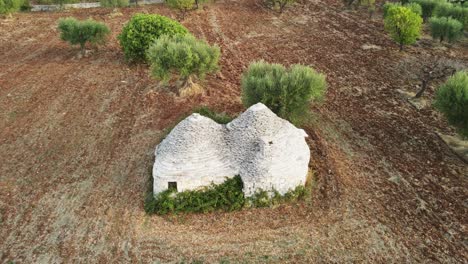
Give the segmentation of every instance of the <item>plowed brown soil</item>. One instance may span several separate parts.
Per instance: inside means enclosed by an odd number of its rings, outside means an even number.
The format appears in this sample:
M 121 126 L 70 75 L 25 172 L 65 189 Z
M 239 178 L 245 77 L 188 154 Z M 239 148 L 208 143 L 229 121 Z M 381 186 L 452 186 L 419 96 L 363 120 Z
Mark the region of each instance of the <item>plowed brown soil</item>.
M 189 15 L 182 23 L 196 35 L 220 46 L 222 50 L 221 73 L 204 81 L 207 94 L 183 100 L 159 90 L 157 82 L 149 78 L 147 65 L 126 65 L 116 37 L 122 26 L 136 12 L 158 13 L 177 19 L 177 12 L 160 5 L 121 9 L 122 15 L 112 15 L 112 9 L 75 10 L 66 12 L 18 14 L 0 21 L 0 261 L 7 263 L 143 263 L 199 260 L 207 262 L 347 263 L 354 262 L 383 263 L 466 263 L 468 257 L 467 222 L 467 182 L 468 168 L 440 139 L 435 132 L 453 133 L 443 119 L 430 108 L 418 111 L 405 101 L 396 90 L 405 86 L 393 69 L 402 58 L 426 53 L 458 58 L 468 63 L 468 49 L 466 43 L 444 47 L 425 38 L 402 54 L 384 32 L 381 18 L 369 19 L 367 13 L 344 11 L 340 2 L 331 0 L 309 1 L 295 5 L 281 16 L 265 9 L 255 0 L 219 1 Z M 143 212 L 143 201 L 153 157 L 153 150 L 164 130 L 193 107 L 204 103 L 218 110 L 236 113 L 243 110 L 240 100 L 240 75 L 250 62 L 259 59 L 286 64 L 299 63 L 310 65 L 327 75 L 329 86 L 326 103 L 315 108 L 316 118 L 307 129 L 312 155 L 311 167 L 317 172 L 312 201 L 264 209 L 252 209 L 231 213 L 198 214 L 166 217 L 148 216 Z M 58 19 L 65 16 L 90 17 L 108 24 L 113 32 L 108 44 L 83 59 L 77 58 L 78 51 L 60 40 L 56 28 Z

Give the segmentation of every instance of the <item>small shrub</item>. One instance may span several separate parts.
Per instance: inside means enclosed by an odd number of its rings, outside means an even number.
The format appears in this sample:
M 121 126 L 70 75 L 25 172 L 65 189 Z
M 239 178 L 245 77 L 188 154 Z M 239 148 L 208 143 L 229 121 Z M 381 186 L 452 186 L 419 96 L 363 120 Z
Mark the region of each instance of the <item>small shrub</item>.
M 198 40 L 191 35 L 169 37 L 171 36 L 164 35 L 155 41 L 149 48 L 147 52 L 147 57 L 151 65 L 152 76 L 165 82 L 169 80 L 173 73 L 177 73 L 179 77 L 186 81 L 193 76 L 200 78 L 204 78 L 207 73 L 215 72 L 218 68 L 218 62 L 220 54 L 220 49 L 216 46 L 210 46 L 204 41 Z
M 129 6 L 129 0 L 100 0 L 100 3 L 102 7 L 125 7 Z
M 0 0 L 0 14 L 6 14 L 13 13 L 19 11 L 20 8 L 22 3 L 22 0 Z
M 72 17 L 68 18 L 59 20 L 58 28 L 61 33 L 61 39 L 68 42 L 72 45 L 80 44 L 81 52 L 83 55 L 85 52 L 85 45 L 87 42 L 95 44 L 101 44 L 105 41 L 106 37 L 110 32 L 109 28 L 105 24 L 97 22 L 91 19 L 80 21 Z
M 421 6 L 417 3 L 413 3 L 415 2 L 411 3 L 408 3 L 403 5 L 403 6 L 408 8 L 413 12 L 419 15 L 420 16 L 422 16 L 422 10 Z M 386 2 L 383 6 L 383 14 L 384 18 L 387 16 L 389 8 L 393 7 L 402 6 L 401 3 L 397 2 L 396 3 L 390 2 Z
M 279 13 L 283 13 L 285 8 L 288 6 L 289 6 L 295 2 L 297 0 L 265 0 L 265 5 L 269 8 L 280 11 L 279 12 Z
M 444 3 L 444 0 L 414 0 L 410 1 L 416 3 L 420 5 L 422 9 L 422 16 L 424 20 L 425 21 L 431 17 L 432 17 L 434 10 L 440 3 Z
M 225 113 L 219 113 L 212 110 L 205 106 L 201 106 L 203 107 L 196 108 L 193 112 L 193 113 L 197 113 L 203 116 L 211 118 L 211 119 L 220 124 L 226 124 L 230 122 L 235 118 Z
M 457 128 L 462 136 L 468 137 L 468 70 L 458 72 L 451 77 L 442 85 L 441 85 L 437 91 L 434 104 L 437 109 L 442 112 L 449 122 L 449 123 Z
M 183 20 L 184 19 L 187 12 L 194 9 L 196 2 L 195 0 L 165 0 L 166 3 L 172 8 L 177 9 L 181 12 L 182 16 Z
M 422 20 L 420 16 L 412 11 L 408 7 L 395 6 L 388 8 L 387 15 L 384 21 L 385 28 L 390 34 L 393 40 L 398 43 L 400 47 L 400 51 L 404 50 L 403 49 L 404 45 L 412 44 L 416 42 L 421 33 L 422 24 Z
M 460 38 L 463 34 L 463 27 L 462 23 L 455 19 L 444 17 L 433 17 L 429 20 L 431 32 L 431 36 L 435 39 L 439 39 L 441 42 L 445 40 L 449 42 L 453 42 Z
M 167 35 L 171 36 L 178 35 L 184 35 L 189 33 L 187 29 L 179 23 L 166 17 L 158 15 L 142 14 L 136 14 L 131 19 L 124 27 L 119 37 L 120 44 L 124 52 L 126 59 L 130 61 L 141 61 L 145 60 L 146 51 L 153 41 L 163 35 Z
M 319 101 L 323 99 L 326 88 L 326 83 L 325 76 L 316 72 L 315 70 L 309 67 L 301 65 L 293 65 L 289 70 L 279 64 L 270 64 L 262 61 L 252 63 L 242 77 L 242 100 L 245 107 L 261 102 L 267 106 L 274 112 L 280 116 L 287 119 L 296 124 L 302 122 L 307 116 L 309 112 L 310 103 L 314 101 Z
M 459 21 L 464 25 L 465 29 L 467 29 L 468 25 L 468 8 L 464 7 L 460 5 L 456 5 L 448 3 L 441 3 L 435 8 L 434 12 L 434 16 L 441 17 L 450 17 Z

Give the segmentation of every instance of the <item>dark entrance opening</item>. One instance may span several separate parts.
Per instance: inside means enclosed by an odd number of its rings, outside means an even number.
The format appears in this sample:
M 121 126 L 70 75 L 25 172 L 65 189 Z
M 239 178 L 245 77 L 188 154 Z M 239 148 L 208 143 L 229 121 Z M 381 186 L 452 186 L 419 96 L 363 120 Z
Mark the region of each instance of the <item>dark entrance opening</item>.
M 168 182 L 168 189 L 171 189 L 177 191 L 177 182 Z

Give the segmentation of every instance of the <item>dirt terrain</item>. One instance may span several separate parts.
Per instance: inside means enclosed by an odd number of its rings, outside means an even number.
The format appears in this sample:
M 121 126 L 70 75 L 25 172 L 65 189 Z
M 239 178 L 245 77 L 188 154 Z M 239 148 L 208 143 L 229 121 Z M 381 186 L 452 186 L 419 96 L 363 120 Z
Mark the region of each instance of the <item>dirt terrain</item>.
M 468 166 L 445 145 L 435 132 L 454 134 L 441 116 L 430 108 L 415 110 L 396 89 L 415 89 L 412 84 L 403 83 L 393 68 L 404 57 L 429 53 L 468 61 L 467 42 L 450 46 L 434 44 L 427 36 L 401 54 L 384 31 L 381 16 L 371 20 L 365 12 L 344 11 L 340 1 L 325 0 L 299 3 L 281 15 L 265 9 L 255 0 L 218 1 L 188 15 L 182 23 L 196 36 L 218 44 L 222 49 L 221 72 L 202 83 L 207 91 L 205 95 L 186 99 L 175 99 L 169 92 L 158 90 L 158 83 L 148 77 L 148 67 L 144 65 L 127 65 L 116 38 L 122 26 L 134 13 L 145 12 L 162 14 L 177 19 L 177 12 L 160 5 L 120 9 L 121 13 L 106 9 L 77 10 L 52 13 L 17 14 L 0 22 L 0 263 L 157 263 L 161 262 L 286 263 L 466 263 L 468 258 L 467 221 L 468 197 L 467 184 Z M 312 155 L 311 166 L 316 173 L 312 199 L 296 204 L 288 204 L 273 208 L 244 210 L 232 213 L 197 214 L 163 217 L 146 215 L 142 207 L 153 159 L 153 151 L 165 130 L 192 108 L 204 104 L 217 110 L 237 113 L 243 110 L 240 100 L 240 75 L 250 62 L 259 59 L 286 64 L 300 63 L 309 65 L 326 74 L 329 85 L 326 102 L 313 108 L 317 115 L 307 128 Z M 108 43 L 85 58 L 78 58 L 78 51 L 60 40 L 56 27 L 58 18 L 65 17 L 91 18 L 108 23 L 113 33 Z

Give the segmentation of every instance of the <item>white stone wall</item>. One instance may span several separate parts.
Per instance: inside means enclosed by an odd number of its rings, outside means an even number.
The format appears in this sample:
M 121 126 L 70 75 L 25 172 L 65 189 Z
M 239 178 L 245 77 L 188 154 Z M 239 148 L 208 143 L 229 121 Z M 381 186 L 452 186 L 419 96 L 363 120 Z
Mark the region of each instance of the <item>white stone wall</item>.
M 228 177 L 240 175 L 244 183 L 244 194 L 248 197 L 260 189 L 268 191 L 274 189 L 283 194 L 299 185 L 304 185 L 307 175 L 310 152 L 305 140 L 306 134 L 302 129 L 298 129 L 287 121 L 278 117 L 262 104 L 256 104 L 227 125 L 221 125 L 208 118 L 195 114 L 190 116 L 177 125 L 156 149 L 153 171 L 154 183 L 154 193 L 156 194 L 168 188 L 168 182 L 177 182 L 179 191 L 194 189 L 214 183 L 221 183 Z

